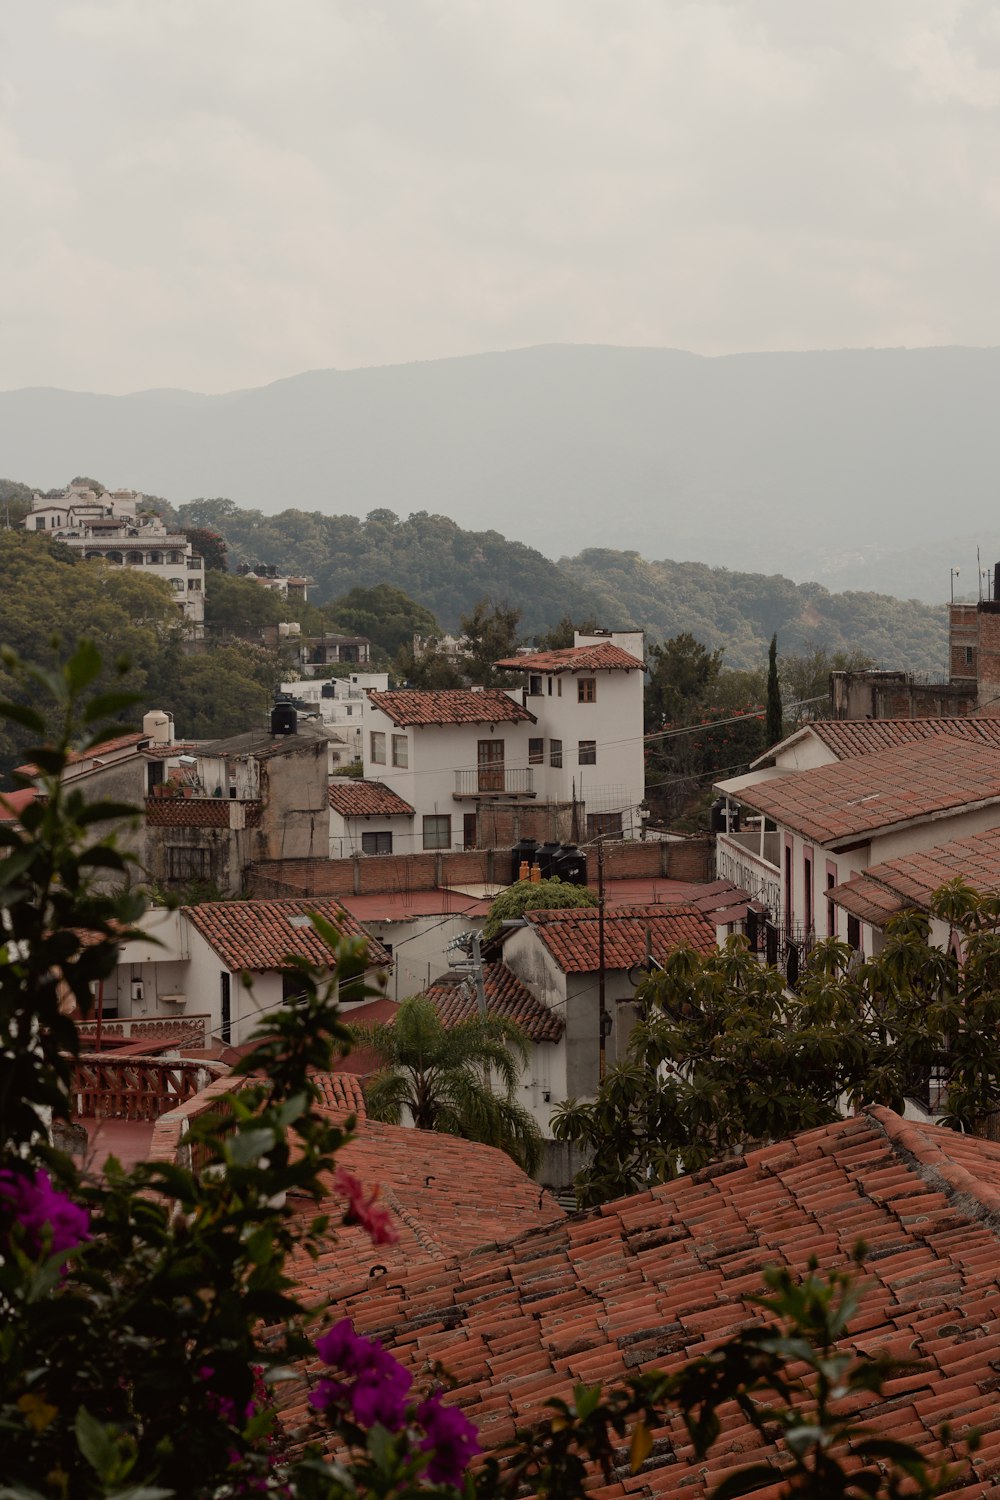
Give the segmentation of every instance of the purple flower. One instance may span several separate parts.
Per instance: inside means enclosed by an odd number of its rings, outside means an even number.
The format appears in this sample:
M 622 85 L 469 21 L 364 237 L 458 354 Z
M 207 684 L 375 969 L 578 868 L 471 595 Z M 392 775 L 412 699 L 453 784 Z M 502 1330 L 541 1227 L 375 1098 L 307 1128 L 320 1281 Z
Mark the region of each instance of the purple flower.
M 420 1444 L 420 1449 L 432 1453 L 426 1474 L 432 1482 L 460 1486 L 466 1469 L 471 1459 L 481 1451 L 475 1426 L 457 1409 L 444 1406 L 439 1395 L 433 1395 L 418 1406 L 416 1415 L 427 1436 Z
M 51 1253 L 58 1253 L 68 1250 L 89 1239 L 89 1214 L 67 1196 L 54 1188 L 47 1172 L 40 1170 L 29 1176 L 4 1169 L 0 1173 L 0 1208 L 5 1209 L 13 1221 L 21 1225 L 29 1247 L 36 1255 L 45 1245 L 48 1231 L 51 1237 Z
M 413 1380 L 409 1372 L 387 1352 L 379 1341 L 357 1334 L 349 1320 L 343 1319 L 318 1340 L 315 1347 L 322 1360 L 354 1379 L 349 1382 L 323 1379 L 309 1399 L 315 1410 L 325 1410 L 335 1406 L 349 1408 L 355 1421 L 365 1427 L 379 1423 L 391 1431 L 398 1431 L 405 1425 L 408 1393 Z

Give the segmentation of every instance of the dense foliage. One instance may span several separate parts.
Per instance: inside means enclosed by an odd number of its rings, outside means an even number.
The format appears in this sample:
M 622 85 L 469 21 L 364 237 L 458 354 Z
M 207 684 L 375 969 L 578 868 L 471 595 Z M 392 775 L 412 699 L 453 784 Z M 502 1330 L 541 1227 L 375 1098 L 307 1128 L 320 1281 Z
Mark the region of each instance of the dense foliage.
M 327 971 L 294 960 L 300 1002 L 270 1014 L 238 1069 L 224 1108 L 190 1122 L 188 1140 L 201 1171 L 164 1161 L 125 1172 L 110 1160 L 102 1177 L 91 1176 L 51 1144 L 48 1121 L 69 1118 L 69 1079 L 80 1041 L 66 999 L 88 1014 L 93 985 L 109 974 L 143 907 L 134 892 L 95 890 L 90 873 L 127 867 L 111 835 L 95 839 L 93 829 L 129 809 L 88 805 L 60 779 L 71 750 L 100 744 L 110 731 L 99 725 L 124 704 L 120 691 L 85 700 L 102 674 L 99 654 L 85 642 L 59 670 L 21 672 L 37 701 L 55 700 L 51 730 L 36 707 L 0 702 L 0 712 L 29 731 L 45 795 L 0 832 L 0 910 L 5 914 L 0 951 L 0 1486 L 6 1496 L 48 1500 L 218 1500 L 247 1493 L 314 1500 L 416 1496 L 511 1500 L 527 1491 L 552 1500 L 581 1500 L 594 1468 L 640 1470 L 653 1451 L 653 1433 L 674 1414 L 684 1420 L 696 1459 L 702 1460 L 722 1432 L 718 1411 L 735 1402 L 765 1440 L 782 1440 L 787 1471 L 781 1492 L 830 1500 L 932 1495 L 949 1476 L 930 1474 L 913 1448 L 867 1432 L 854 1413 L 902 1369 L 893 1359 L 840 1353 L 857 1299 L 847 1276 L 768 1274 L 767 1320 L 669 1376 L 645 1372 L 608 1394 L 581 1384 L 501 1453 L 469 1472 L 479 1445 L 474 1427 L 444 1397 L 438 1370 L 416 1378 L 379 1343 L 302 1300 L 287 1268 L 290 1254 L 320 1254 L 331 1232 L 330 1208 L 383 1244 L 395 1230 L 372 1188 L 336 1164 L 336 1153 L 352 1123 L 335 1124 L 316 1107 L 315 1070 L 328 1070 L 346 1040 L 336 1001 L 338 980 L 357 980 L 365 965 L 363 941 L 340 943 Z M 310 1396 L 315 1426 L 289 1457 L 275 1413 L 281 1383 L 303 1359 L 323 1367 Z M 760 1466 L 725 1478 L 717 1500 L 758 1488 L 765 1474 Z M 334 1432 L 337 1461 L 325 1459 L 317 1438 Z M 316 929 L 334 946 L 334 930 L 315 917 Z
M 527 910 L 579 909 L 596 907 L 598 897 L 587 887 L 562 882 L 557 876 L 536 882 L 526 879 L 516 881 L 504 889 L 492 902 L 483 927 L 483 939 L 490 940 L 499 933 L 504 922 L 516 920 Z
M 882 952 L 861 963 L 847 946 L 831 939 L 811 951 L 794 995 L 787 992 L 784 972 L 761 963 L 740 937 L 706 956 L 678 949 L 635 992 L 647 1015 L 631 1035 L 627 1060 L 613 1068 L 594 1102 L 566 1101 L 555 1119 L 556 1135 L 591 1147 L 595 1156 L 576 1181 L 581 1204 L 599 1203 L 749 1148 L 839 1119 L 845 1099 L 850 1107 L 879 1103 L 901 1112 L 907 1098 L 931 1102 L 932 1091 L 945 1090 L 945 1126 L 980 1134 L 1000 1106 L 1000 902 L 953 881 L 936 895 L 931 914 L 949 929 L 945 948 L 928 945 L 930 917 L 911 913 L 891 920 Z M 961 939 L 962 959 L 957 956 L 952 938 Z

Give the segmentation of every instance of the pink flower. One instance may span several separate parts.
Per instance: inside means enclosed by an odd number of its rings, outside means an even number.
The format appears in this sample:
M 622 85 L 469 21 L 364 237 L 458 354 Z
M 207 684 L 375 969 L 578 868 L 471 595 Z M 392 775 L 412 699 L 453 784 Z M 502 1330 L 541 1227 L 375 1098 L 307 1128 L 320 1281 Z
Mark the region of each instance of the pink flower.
M 90 1239 L 88 1212 L 76 1204 L 66 1195 L 54 1188 L 47 1172 L 38 1169 L 31 1177 L 5 1169 L 0 1172 L 0 1212 L 5 1210 L 12 1220 L 19 1223 L 31 1250 L 37 1254 L 49 1239 L 52 1254 L 66 1251 Z
M 399 1238 L 391 1213 L 386 1209 L 377 1205 L 379 1190 L 377 1185 L 366 1198 L 364 1186 L 357 1177 L 340 1167 L 336 1172 L 333 1181 L 334 1190 L 347 1198 L 347 1207 L 343 1222 L 348 1225 L 357 1224 L 365 1229 L 375 1245 L 396 1243 Z

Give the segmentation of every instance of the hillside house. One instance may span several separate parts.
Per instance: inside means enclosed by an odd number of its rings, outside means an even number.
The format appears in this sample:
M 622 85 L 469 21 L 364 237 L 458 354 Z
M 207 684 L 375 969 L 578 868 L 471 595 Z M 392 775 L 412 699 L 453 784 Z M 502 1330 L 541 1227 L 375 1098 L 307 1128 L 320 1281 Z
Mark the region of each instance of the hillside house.
M 205 608 L 205 570 L 203 560 L 181 532 L 170 532 L 158 515 L 138 509 L 146 498 L 137 492 L 121 490 L 99 494 L 84 486 L 70 486 L 60 498 L 50 501 L 35 493 L 31 511 L 24 520 L 24 528 L 54 536 L 87 560 L 100 560 L 109 565 L 134 568 L 168 583 L 174 601 L 194 636 L 203 635 Z

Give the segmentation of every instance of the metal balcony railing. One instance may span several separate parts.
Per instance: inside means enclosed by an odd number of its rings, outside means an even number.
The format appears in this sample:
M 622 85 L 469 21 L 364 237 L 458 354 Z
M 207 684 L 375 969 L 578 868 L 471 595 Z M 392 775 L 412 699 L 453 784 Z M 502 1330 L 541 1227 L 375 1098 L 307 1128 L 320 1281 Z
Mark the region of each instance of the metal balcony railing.
M 509 795 L 534 796 L 532 769 L 527 767 L 519 768 L 509 768 L 502 766 L 483 766 L 470 770 L 460 770 L 455 772 L 456 781 L 454 795 L 458 797 L 484 797 Z

